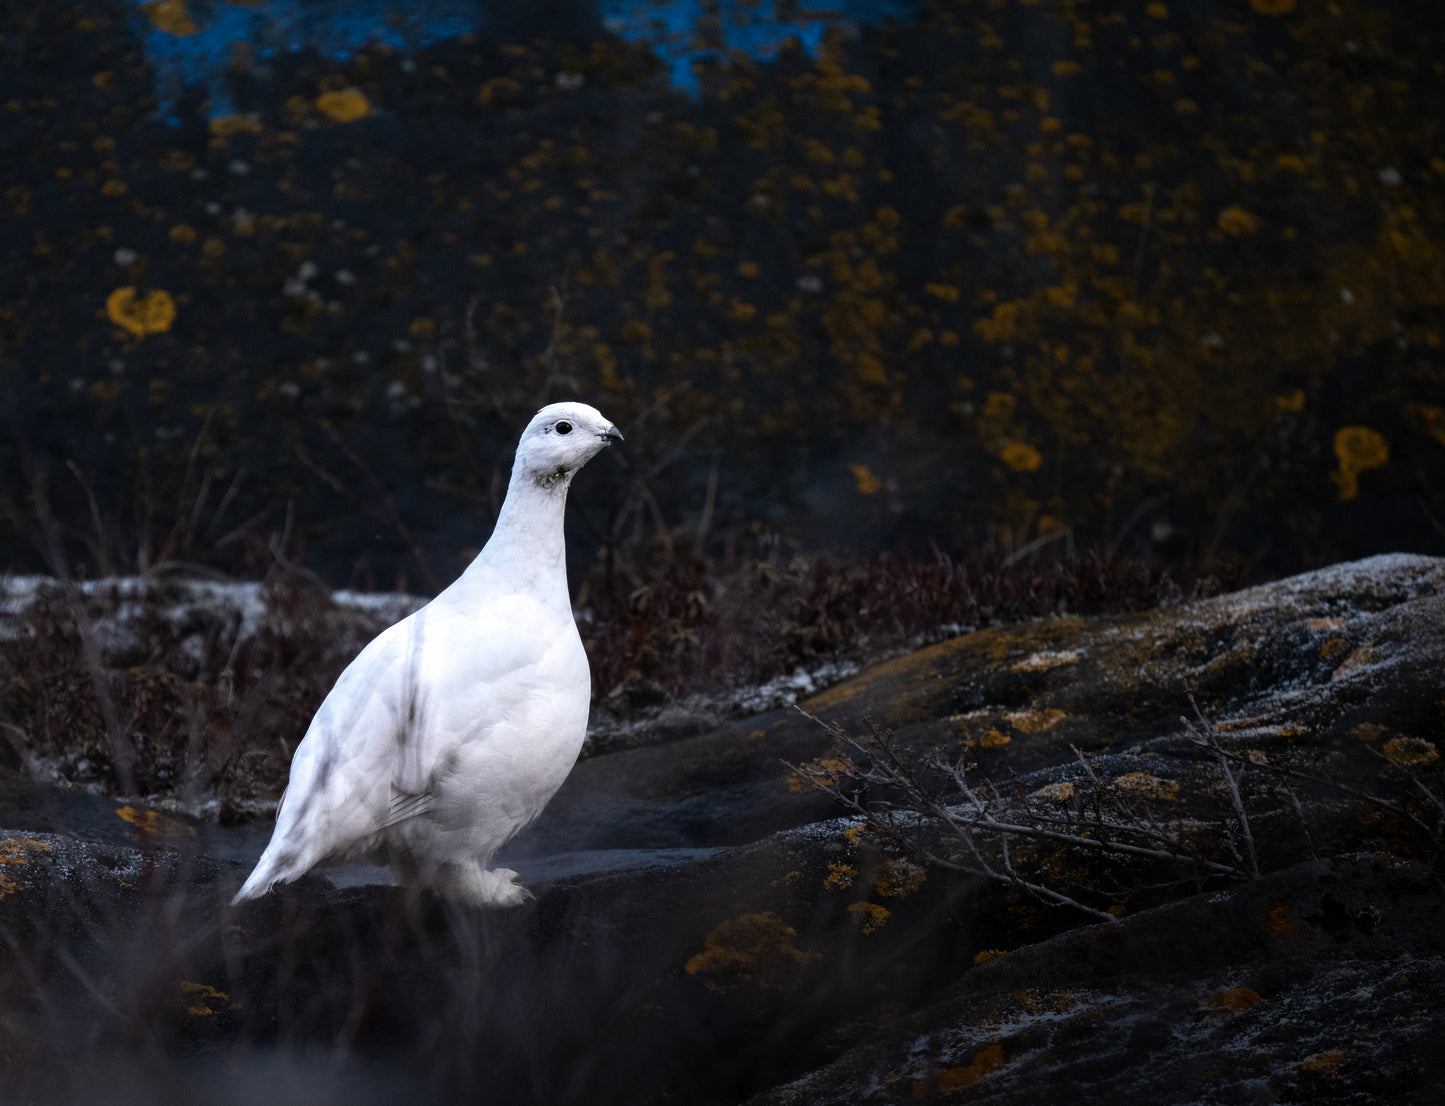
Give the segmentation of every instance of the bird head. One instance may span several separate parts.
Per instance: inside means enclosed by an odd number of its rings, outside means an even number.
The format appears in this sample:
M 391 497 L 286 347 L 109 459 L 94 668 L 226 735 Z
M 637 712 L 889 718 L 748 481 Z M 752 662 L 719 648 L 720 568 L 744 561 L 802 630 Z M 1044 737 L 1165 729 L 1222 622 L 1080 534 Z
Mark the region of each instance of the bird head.
M 593 407 L 578 401 L 550 404 L 538 411 L 522 434 L 518 447 L 515 468 L 543 487 L 552 487 L 566 482 L 577 470 L 606 446 L 623 440 L 623 436 L 612 423 Z

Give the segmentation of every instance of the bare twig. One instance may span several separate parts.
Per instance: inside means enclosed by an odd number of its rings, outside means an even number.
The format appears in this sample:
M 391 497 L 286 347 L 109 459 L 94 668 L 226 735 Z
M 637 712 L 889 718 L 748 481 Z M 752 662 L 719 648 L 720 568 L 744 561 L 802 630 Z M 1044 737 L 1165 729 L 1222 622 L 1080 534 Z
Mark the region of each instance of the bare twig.
M 1191 689 L 1187 696 L 1195 714 L 1195 720 L 1180 718 L 1194 743 L 1212 752 L 1229 789 L 1236 819 L 1245 844 L 1251 875 L 1257 879 L 1260 874 L 1250 823 L 1241 795 L 1238 782 L 1215 729 L 1202 713 Z

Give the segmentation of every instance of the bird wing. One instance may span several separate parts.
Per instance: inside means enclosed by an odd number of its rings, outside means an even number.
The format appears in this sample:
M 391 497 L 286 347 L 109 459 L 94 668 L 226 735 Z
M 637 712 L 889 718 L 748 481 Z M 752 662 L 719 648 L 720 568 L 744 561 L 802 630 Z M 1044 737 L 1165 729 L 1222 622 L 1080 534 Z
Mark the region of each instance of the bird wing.
M 430 811 L 436 804 L 435 795 L 432 791 L 416 792 L 407 792 L 400 789 L 393 782 L 390 805 L 382 828 L 388 827 Z
M 294 757 L 284 806 L 280 810 L 273 845 L 295 854 L 291 866 L 301 871 L 330 856 L 370 851 L 382 830 L 435 809 L 432 781 L 448 771 L 462 746 L 486 741 L 493 730 L 508 730 L 510 721 L 538 691 L 538 675 L 561 635 L 576 635 L 575 625 L 526 597 L 508 595 L 471 612 L 436 602 L 383 632 L 345 670 L 315 716 Z

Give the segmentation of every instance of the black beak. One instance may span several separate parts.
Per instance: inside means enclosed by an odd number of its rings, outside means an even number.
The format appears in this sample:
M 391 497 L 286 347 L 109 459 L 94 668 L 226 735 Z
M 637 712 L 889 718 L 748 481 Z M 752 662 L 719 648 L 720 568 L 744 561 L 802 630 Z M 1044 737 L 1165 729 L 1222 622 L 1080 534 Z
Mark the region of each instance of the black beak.
M 620 431 L 614 426 L 609 426 L 606 430 L 602 431 L 599 436 L 607 443 L 619 442 L 623 442 L 624 438 Z

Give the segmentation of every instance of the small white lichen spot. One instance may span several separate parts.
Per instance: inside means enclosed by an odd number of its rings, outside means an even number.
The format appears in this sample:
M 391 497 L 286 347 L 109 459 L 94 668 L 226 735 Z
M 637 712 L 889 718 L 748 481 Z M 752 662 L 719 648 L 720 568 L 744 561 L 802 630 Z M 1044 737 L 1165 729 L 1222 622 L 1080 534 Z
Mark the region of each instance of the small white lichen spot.
M 1030 671 L 1045 670 L 1076 662 L 1083 651 L 1077 650 L 1049 650 L 1037 652 L 1016 663 L 1012 667 L 1012 671 Z

